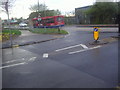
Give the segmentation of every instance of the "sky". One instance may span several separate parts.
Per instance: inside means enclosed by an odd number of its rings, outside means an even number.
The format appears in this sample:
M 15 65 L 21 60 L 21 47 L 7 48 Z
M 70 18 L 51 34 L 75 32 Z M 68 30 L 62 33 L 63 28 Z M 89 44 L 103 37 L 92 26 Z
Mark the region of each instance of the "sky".
M 40 5 L 41 4 L 44 4 L 45 2 L 46 7 L 47 5 L 50 10 L 51 10 L 55 9 L 54 10 L 58 9 L 62 12 L 63 16 L 66 12 L 70 12 L 75 10 L 75 8 L 82 7 L 90 5 L 94 5 L 92 4 L 97 0 L 39 0 Z M 10 12 L 10 18 L 12 17 L 16 18 L 14 17 L 18 18 L 22 17 L 24 18 L 28 18 L 28 17 L 31 12 L 29 9 L 31 5 L 37 4 L 38 0 L 16 0 L 15 3 L 14 3 L 12 8 Z M 2 14 L 0 11 L 0 17 L 3 19 L 7 19 L 7 17 L 6 13 L 2 12 Z

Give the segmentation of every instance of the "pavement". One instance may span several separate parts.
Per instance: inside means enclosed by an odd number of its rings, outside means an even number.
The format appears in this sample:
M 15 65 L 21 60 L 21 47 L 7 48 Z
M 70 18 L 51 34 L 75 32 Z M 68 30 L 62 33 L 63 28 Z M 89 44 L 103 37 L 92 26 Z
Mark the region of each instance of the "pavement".
M 33 44 L 40 43 L 53 40 L 57 39 L 62 38 L 65 36 L 63 35 L 56 35 L 58 34 L 54 35 L 50 35 L 44 34 L 45 35 L 41 34 L 36 34 L 29 32 L 31 31 L 25 30 L 21 30 L 22 34 L 21 35 L 17 37 L 12 39 L 13 40 L 8 40 L 2 43 L 2 49 L 9 48 L 10 48 L 14 47 L 12 48 L 16 47 L 29 45 Z M 12 46 L 11 44 L 12 42 Z

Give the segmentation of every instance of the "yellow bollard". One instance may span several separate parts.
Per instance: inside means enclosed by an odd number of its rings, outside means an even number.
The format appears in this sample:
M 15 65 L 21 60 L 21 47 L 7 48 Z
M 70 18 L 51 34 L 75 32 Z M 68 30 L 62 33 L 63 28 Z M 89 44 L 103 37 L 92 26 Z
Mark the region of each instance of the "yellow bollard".
M 99 38 L 99 28 L 98 27 L 94 27 L 93 36 L 96 43 Z

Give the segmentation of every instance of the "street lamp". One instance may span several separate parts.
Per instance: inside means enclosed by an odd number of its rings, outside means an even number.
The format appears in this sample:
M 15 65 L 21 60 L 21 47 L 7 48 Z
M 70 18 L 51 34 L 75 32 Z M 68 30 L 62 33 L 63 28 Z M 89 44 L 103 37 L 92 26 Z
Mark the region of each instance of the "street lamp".
M 119 37 L 120 35 L 120 13 L 119 9 L 120 5 L 120 0 L 118 3 L 118 19 L 119 31 Z
M 41 13 L 39 13 L 38 16 L 38 28 L 40 25 L 41 17 Z
M 39 0 L 38 1 L 38 14 L 40 12 L 39 7 L 40 9 L 39 4 Z
M 9 0 L 7 0 L 5 3 L 5 8 L 8 18 L 8 26 L 9 28 L 8 28 L 10 32 L 10 45 L 12 48 L 12 36 L 10 28 L 10 23 L 9 14 L 8 6 Z

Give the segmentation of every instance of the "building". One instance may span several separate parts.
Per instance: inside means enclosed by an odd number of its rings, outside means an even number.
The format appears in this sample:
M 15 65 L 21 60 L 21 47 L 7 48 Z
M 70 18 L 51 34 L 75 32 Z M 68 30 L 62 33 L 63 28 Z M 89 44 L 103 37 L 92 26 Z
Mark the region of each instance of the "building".
M 76 24 L 75 16 L 70 16 L 68 17 L 64 17 L 64 21 L 66 25 Z
M 89 17 L 86 13 L 87 10 L 91 8 L 91 6 L 84 6 L 86 7 L 75 8 L 75 16 L 76 24 L 90 24 L 90 15 Z
M 96 0 L 96 2 L 114 2 L 114 0 Z

